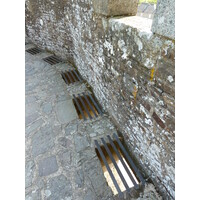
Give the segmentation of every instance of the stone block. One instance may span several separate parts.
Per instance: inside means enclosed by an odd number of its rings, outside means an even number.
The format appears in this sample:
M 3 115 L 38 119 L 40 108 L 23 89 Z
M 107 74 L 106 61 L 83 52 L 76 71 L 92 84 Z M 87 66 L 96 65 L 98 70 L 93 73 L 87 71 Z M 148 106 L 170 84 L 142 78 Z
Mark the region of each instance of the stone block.
M 39 164 L 39 176 L 46 176 L 53 173 L 57 171 L 58 169 L 57 161 L 55 156 L 51 156 L 51 157 L 46 158 L 40 161 Z
M 56 112 L 59 122 L 63 124 L 68 123 L 73 120 L 78 118 L 78 116 L 76 112 L 75 108 L 72 102 L 72 100 L 68 100 L 66 101 L 62 101 L 57 103 L 56 108 Z
M 87 139 L 87 137 L 74 136 L 76 137 L 74 138 L 76 151 L 79 152 L 87 148 L 88 146 L 89 148 L 89 143 Z
M 68 199 L 72 199 L 72 187 L 70 182 L 64 175 L 60 175 L 60 176 L 55 177 L 49 180 L 49 182 L 47 184 L 47 189 L 45 191 L 45 199 L 50 200 Z
M 93 0 L 93 4 L 95 13 L 107 16 L 111 16 L 128 15 L 136 15 L 137 12 L 138 2 L 137 0 L 100 0 Z
M 69 150 L 65 152 L 59 154 L 59 157 L 62 167 L 67 170 L 71 168 L 72 164 L 73 158 L 72 152 Z
M 25 200 L 32 200 L 41 199 L 41 194 L 40 190 L 34 190 L 32 191 L 26 195 Z
M 32 153 L 34 157 L 35 157 L 48 151 L 54 146 L 53 131 L 46 126 L 45 125 L 46 130 L 41 130 L 39 131 L 33 136 L 32 141 Z
M 25 186 L 26 188 L 31 186 L 32 184 L 33 174 L 35 169 L 35 165 L 33 161 L 30 161 L 26 163 L 25 170 Z
M 156 33 L 163 36 L 173 39 L 175 39 L 175 0 L 158 0 L 157 5 L 156 11 L 154 15 L 154 17 L 152 25 L 152 32 Z

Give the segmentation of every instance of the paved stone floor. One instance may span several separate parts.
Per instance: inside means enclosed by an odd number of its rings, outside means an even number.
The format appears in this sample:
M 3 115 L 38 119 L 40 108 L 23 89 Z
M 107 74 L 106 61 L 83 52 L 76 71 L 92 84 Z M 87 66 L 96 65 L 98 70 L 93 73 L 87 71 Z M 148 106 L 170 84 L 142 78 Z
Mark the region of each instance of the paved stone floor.
M 94 140 L 108 134 L 112 135 L 116 130 L 108 116 L 104 115 L 94 120 L 89 120 L 85 122 L 79 119 L 72 101 L 72 94 L 76 94 L 80 92 L 88 91 L 84 83 L 76 83 L 71 86 L 67 86 L 61 77 L 60 72 L 73 67 L 69 63 L 64 63 L 51 66 L 41 59 L 52 54 L 43 52 L 36 55 L 32 55 L 26 52 L 25 68 L 26 78 L 25 82 L 26 98 L 26 131 L 25 135 L 26 139 L 26 161 L 25 172 L 26 200 L 101 200 L 118 199 L 113 196 L 111 189 L 108 186 L 103 174 L 100 163 L 96 155 L 94 147 Z M 140 199 L 157 199 L 154 193 L 150 188 Z M 35 46 L 32 44 L 27 44 L 26 50 Z M 129 197 L 125 199 L 135 199 Z

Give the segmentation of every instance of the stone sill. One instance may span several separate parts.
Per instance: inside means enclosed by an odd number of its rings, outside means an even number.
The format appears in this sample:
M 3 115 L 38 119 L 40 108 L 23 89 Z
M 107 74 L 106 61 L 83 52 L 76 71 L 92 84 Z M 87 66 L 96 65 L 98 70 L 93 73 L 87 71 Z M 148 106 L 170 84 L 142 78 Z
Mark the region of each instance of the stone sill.
M 109 23 L 111 24 L 116 23 L 123 25 L 122 26 L 124 25 L 129 26 L 134 29 L 137 29 L 138 31 L 146 34 L 149 35 L 149 38 L 152 34 L 151 28 L 152 24 L 152 19 L 150 19 L 138 16 L 132 16 L 128 17 L 112 18 L 109 19 Z

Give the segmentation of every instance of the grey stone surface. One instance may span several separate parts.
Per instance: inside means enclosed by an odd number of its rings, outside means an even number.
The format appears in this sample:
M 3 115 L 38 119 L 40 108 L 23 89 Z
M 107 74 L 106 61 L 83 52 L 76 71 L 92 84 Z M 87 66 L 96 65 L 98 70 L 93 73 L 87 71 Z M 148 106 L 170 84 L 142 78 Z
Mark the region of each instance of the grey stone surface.
M 75 124 L 69 124 L 65 129 L 66 136 L 67 135 L 69 135 L 75 133 L 77 130 L 77 125 Z
M 30 187 L 32 184 L 33 175 L 35 168 L 35 166 L 34 161 L 30 160 L 31 161 L 26 162 L 25 169 L 25 187 Z
M 156 33 L 160 35 L 165 36 L 172 39 L 175 39 L 175 0 L 158 0 L 157 4 L 156 13 L 155 11 L 152 27 L 152 32 Z
M 56 111 L 58 119 L 60 122 L 60 123 L 64 124 L 68 123 L 73 120 L 76 119 L 77 119 L 78 115 L 77 114 L 74 106 L 72 102 L 72 100 L 65 100 L 67 101 L 62 101 L 57 103 L 56 107 Z
M 105 16 L 128 15 L 136 15 L 137 11 L 138 0 L 124 0 L 123 1 L 119 0 L 100 0 L 102 1 L 97 0 L 93 0 L 93 4 L 95 12 L 98 14 L 105 15 Z
M 34 114 L 30 114 L 29 116 L 26 116 L 25 123 L 26 127 L 27 126 L 38 119 L 39 118 L 39 114 L 37 113 L 32 113 Z
M 84 200 L 93 200 L 97 198 L 95 194 L 93 194 L 95 193 L 90 190 L 88 190 L 85 195 L 84 198 Z
M 39 176 L 46 176 L 55 172 L 58 170 L 58 166 L 56 158 L 56 156 L 52 156 L 47 158 L 46 158 L 40 161 L 39 164 Z
M 33 136 L 32 141 L 32 150 L 33 156 L 37 156 L 51 150 L 51 149 L 54 145 L 54 139 L 52 134 L 52 129 L 49 129 L 45 130 L 41 130 L 39 131 Z M 44 129 L 46 128 L 48 127 L 44 127 Z
M 84 176 L 82 168 L 81 170 L 78 170 L 75 174 L 75 182 L 78 188 L 79 186 L 79 188 L 83 187 L 84 183 Z
M 59 153 L 59 157 L 61 164 L 63 168 L 68 170 L 69 169 L 71 168 L 73 163 L 72 162 L 73 156 L 72 158 L 73 155 L 71 151 L 70 150 L 63 152 Z
M 58 139 L 58 142 L 62 147 L 69 148 L 73 146 L 72 141 L 71 139 L 64 137 L 62 137 Z
M 75 136 L 74 140 L 75 144 L 76 151 L 79 152 L 83 150 L 88 147 L 89 147 L 89 143 L 87 137 L 85 136 Z
M 26 134 L 29 134 L 33 132 L 39 128 L 40 127 L 41 127 L 44 122 L 44 120 L 42 119 L 40 119 L 36 121 L 31 124 L 31 126 L 28 126 L 26 129 Z
M 25 200 L 40 200 L 41 198 L 41 194 L 40 190 L 34 190 L 32 191 L 26 195 Z
M 55 177 L 49 180 L 47 184 L 47 187 L 45 191 L 46 196 L 45 194 L 46 199 L 50 200 L 69 199 L 72 197 L 72 188 L 70 180 L 67 179 L 64 175 L 60 175 L 60 176 Z
M 42 107 L 43 112 L 46 114 L 50 114 L 52 110 L 52 106 L 50 102 L 46 102 L 48 103 L 45 103 Z

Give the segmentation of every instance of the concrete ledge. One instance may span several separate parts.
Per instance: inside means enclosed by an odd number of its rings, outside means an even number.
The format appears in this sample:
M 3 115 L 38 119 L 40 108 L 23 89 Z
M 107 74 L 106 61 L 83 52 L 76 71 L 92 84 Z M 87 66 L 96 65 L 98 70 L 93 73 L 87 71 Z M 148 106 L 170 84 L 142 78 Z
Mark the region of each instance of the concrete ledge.
M 114 23 L 122 24 L 122 26 L 125 25 L 130 26 L 130 27 L 138 30 L 138 31 L 146 33 L 151 35 L 152 34 L 151 30 L 152 20 L 150 19 L 145 18 L 138 16 L 131 16 L 129 17 L 113 18 L 112 17 L 109 21 L 111 24 Z

